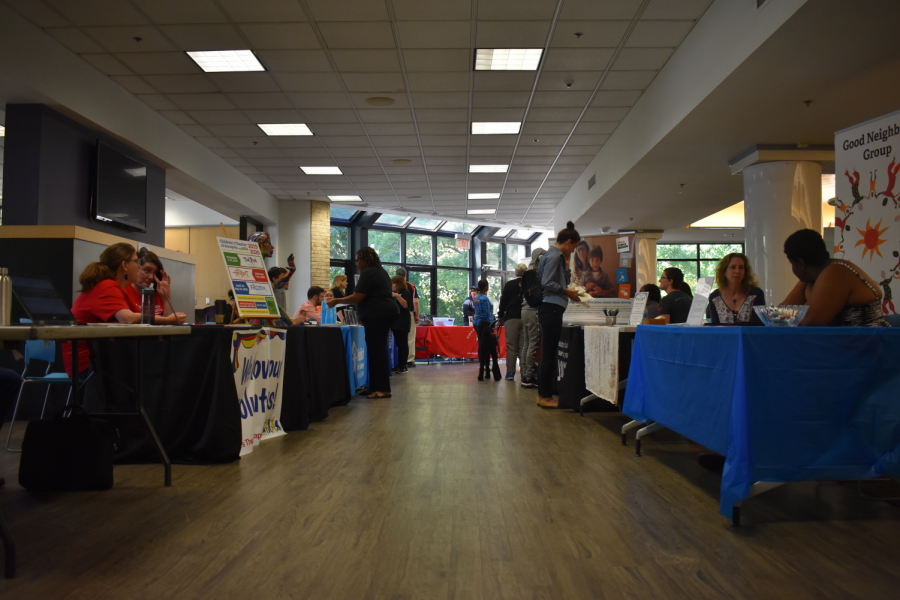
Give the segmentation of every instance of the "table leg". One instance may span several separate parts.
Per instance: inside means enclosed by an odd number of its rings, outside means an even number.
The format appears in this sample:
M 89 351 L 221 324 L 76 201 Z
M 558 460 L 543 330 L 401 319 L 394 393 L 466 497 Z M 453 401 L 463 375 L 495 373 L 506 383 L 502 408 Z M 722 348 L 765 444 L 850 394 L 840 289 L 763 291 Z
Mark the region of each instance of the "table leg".
M 171 463 L 152 424 L 149 419 L 145 411 L 143 403 L 144 388 L 143 355 L 143 348 L 144 344 L 142 339 L 136 339 L 137 348 L 136 383 L 136 400 L 138 412 L 147 429 L 150 434 L 156 450 L 164 465 L 164 478 L 165 486 L 171 486 Z
M 627 423 L 623 426 L 621 430 L 622 440 L 622 445 L 627 447 L 627 442 L 626 433 L 630 430 L 641 426 L 646 423 L 634 420 Z
M 594 394 L 590 394 L 590 395 L 585 397 L 581 399 L 580 404 L 580 414 L 583 418 L 584 410 L 584 405 L 588 402 L 600 398 Z
M 736 502 L 735 503 L 732 510 L 732 523 L 734 527 L 740 527 L 740 509 L 744 500 L 771 490 L 784 485 L 784 482 L 757 482 L 752 485 L 748 496 Z
M 654 432 L 665 428 L 660 424 L 655 422 L 642 428 L 637 432 L 636 437 L 635 443 L 636 449 L 636 456 L 641 458 L 641 438 Z
M 2 513 L 0 513 L 0 539 L 2 539 L 5 555 L 5 578 L 10 579 L 14 579 L 16 572 L 16 552 L 15 543 L 10 530 L 3 517 Z

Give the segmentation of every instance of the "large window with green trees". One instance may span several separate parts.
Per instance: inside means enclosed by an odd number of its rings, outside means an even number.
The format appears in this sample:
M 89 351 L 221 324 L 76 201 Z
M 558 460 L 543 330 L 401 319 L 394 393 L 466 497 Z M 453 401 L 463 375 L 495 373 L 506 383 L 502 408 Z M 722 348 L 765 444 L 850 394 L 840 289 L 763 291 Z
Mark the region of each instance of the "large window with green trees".
M 376 230 L 372 230 L 368 232 L 368 245 L 374 249 L 379 256 L 382 263 L 401 263 L 401 233 Z
M 349 228 L 339 226 L 331 225 L 330 230 L 330 258 L 340 260 L 349 260 Z
M 717 264 L 728 253 L 743 253 L 744 249 L 743 244 L 657 244 L 657 276 L 661 276 L 664 269 L 671 267 L 681 268 L 685 276 L 685 281 L 690 285 L 692 290 L 696 288 L 697 282 L 700 277 L 714 277 Z
M 406 233 L 406 251 L 405 262 L 410 265 L 432 265 L 432 242 L 433 236 L 429 235 L 419 235 Z

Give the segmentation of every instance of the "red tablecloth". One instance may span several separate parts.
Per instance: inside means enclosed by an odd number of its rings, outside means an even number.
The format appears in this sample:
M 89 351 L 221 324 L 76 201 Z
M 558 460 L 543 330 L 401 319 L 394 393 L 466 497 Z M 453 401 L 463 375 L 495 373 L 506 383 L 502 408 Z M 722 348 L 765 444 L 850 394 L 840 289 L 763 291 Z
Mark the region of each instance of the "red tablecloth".
M 478 359 L 477 337 L 473 327 L 437 326 L 416 326 L 416 344 L 417 349 L 427 345 L 428 354 L 456 358 Z M 499 354 L 500 358 L 506 358 L 505 327 L 500 327 Z M 426 353 L 421 350 L 416 350 L 416 358 L 427 358 Z

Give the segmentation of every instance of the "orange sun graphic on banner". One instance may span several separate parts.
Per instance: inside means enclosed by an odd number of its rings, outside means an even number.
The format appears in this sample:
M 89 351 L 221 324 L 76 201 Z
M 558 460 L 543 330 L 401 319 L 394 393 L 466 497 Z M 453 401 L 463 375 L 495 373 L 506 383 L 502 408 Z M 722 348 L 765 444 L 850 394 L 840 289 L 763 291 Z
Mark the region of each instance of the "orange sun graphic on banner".
M 870 260 L 874 259 L 875 252 L 880 257 L 884 257 L 880 251 L 879 246 L 887 240 L 879 238 L 883 233 L 887 231 L 887 227 L 880 231 L 881 219 L 874 228 L 870 224 L 870 220 L 867 220 L 866 231 L 856 228 L 862 237 L 855 245 L 856 248 L 861 245 L 865 246 L 861 257 L 865 258 L 866 251 L 870 253 Z

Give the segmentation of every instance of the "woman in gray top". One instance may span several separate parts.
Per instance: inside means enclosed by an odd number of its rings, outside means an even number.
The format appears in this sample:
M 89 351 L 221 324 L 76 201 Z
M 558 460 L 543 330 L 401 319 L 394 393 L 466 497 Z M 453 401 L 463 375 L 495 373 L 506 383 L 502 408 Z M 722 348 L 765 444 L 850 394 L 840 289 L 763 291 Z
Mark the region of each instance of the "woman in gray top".
M 557 348 L 561 335 L 563 315 L 570 300 L 577 301 L 577 291 L 567 289 L 571 279 L 571 272 L 568 266 L 571 254 L 581 239 L 570 220 L 566 227 L 558 233 L 556 243 L 541 259 L 538 271 L 541 281 L 543 301 L 538 310 L 538 318 L 541 329 L 542 340 L 538 387 L 539 394 L 537 404 L 543 408 L 558 408 L 558 400 L 552 397 L 552 384 L 554 377 L 554 369 L 557 363 Z

